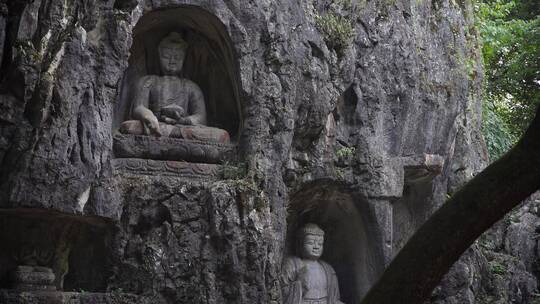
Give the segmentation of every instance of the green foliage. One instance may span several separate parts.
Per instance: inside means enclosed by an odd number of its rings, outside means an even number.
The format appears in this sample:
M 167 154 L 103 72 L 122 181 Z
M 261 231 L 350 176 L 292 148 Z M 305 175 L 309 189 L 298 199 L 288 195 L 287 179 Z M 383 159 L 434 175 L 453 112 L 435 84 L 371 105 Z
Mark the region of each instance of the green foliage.
M 345 175 L 346 173 L 344 169 L 342 168 L 336 168 L 335 170 L 336 176 L 338 180 L 345 180 L 346 175 Z
M 483 236 L 479 238 L 478 243 L 482 250 L 494 251 L 496 248 L 496 244 L 491 240 Z
M 492 160 L 496 159 L 507 149 L 512 145 L 508 141 L 515 142 L 522 134 L 534 116 L 536 109 L 540 102 L 540 2 L 533 0 L 484 0 L 476 3 L 475 8 L 477 19 L 477 23 L 483 42 L 482 51 L 485 69 L 484 132 Z
M 521 220 L 520 216 L 521 215 L 513 213 L 515 214 L 511 214 L 508 216 L 510 223 L 516 224 L 514 223 L 520 223 L 521 221 Z
M 323 15 L 316 15 L 315 18 L 316 25 L 321 32 L 324 36 L 325 41 L 329 47 L 334 49 L 337 53 L 342 53 L 351 42 L 355 32 L 353 22 L 346 17 L 341 16 L 333 12 L 329 12 Z
M 356 152 L 356 148 L 354 147 L 342 147 L 336 150 L 336 155 L 338 159 L 338 163 L 337 166 L 342 166 L 340 167 L 336 167 L 335 170 L 336 178 L 340 180 L 346 180 L 348 170 L 344 167 L 350 166 L 350 162 L 354 156 Z
M 24 41 L 19 41 L 15 42 L 14 46 L 17 51 L 18 57 L 25 60 L 27 62 L 29 61 L 35 63 L 39 62 L 43 59 L 41 54 L 37 51 L 35 49 L 33 44 L 28 40 Z
M 512 127 L 503 119 L 504 115 L 508 115 L 507 113 L 508 109 L 504 109 L 505 103 L 500 104 L 498 109 L 496 104 L 492 102 L 483 102 L 483 122 L 482 129 L 490 157 L 493 160 L 497 159 L 510 149 L 516 140 L 516 136 L 512 131 Z
M 350 45 L 355 34 L 356 7 L 359 3 L 353 4 L 353 0 L 331 0 L 326 3 L 323 13 L 319 12 L 316 12 L 315 17 L 315 25 L 323 35 L 324 40 L 328 47 L 335 50 L 338 55 L 342 55 L 344 50 Z
M 353 156 L 356 150 L 355 147 L 342 147 L 336 151 L 336 156 L 339 158 L 348 158 Z
M 505 275 L 507 271 L 507 267 L 503 264 L 495 260 L 489 262 L 489 268 L 490 272 L 496 275 L 501 275 L 499 276 Z
M 247 168 L 247 167 L 246 163 L 241 163 L 234 165 L 227 162 L 221 166 L 221 176 L 225 179 L 237 180 L 242 179 L 246 176 Z

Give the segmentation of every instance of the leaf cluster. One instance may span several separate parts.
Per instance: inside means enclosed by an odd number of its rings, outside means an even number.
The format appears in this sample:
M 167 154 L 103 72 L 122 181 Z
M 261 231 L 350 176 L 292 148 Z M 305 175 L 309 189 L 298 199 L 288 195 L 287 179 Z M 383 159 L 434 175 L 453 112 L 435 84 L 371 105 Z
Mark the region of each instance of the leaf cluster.
M 483 120 L 482 129 L 484 137 L 490 157 L 493 160 L 500 158 L 503 154 L 511 148 L 517 139 L 517 137 L 514 133 L 511 126 L 505 121 L 503 117 L 511 115 L 509 109 L 505 108 L 506 104 L 503 103 L 483 102 Z
M 336 156 L 339 158 L 345 158 L 352 157 L 356 151 L 356 148 L 354 147 L 342 147 L 336 151 Z
M 330 48 L 332 48 L 338 52 L 342 52 L 350 44 L 355 32 L 354 26 L 351 20 L 346 17 L 341 16 L 331 12 L 321 15 L 316 15 L 315 18 L 316 25 L 321 32 L 324 36 L 325 41 Z
M 315 25 L 323 35 L 325 41 L 328 47 L 335 50 L 340 55 L 342 55 L 344 51 L 351 43 L 355 34 L 355 21 L 356 9 L 351 0 L 331 0 L 323 11 L 324 12 L 315 14 Z
M 485 69 L 484 122 L 483 129 L 491 158 L 496 159 L 514 143 L 523 133 L 525 129 L 534 116 L 535 111 L 540 103 L 540 27 L 539 2 L 534 0 L 484 0 L 476 3 L 475 8 L 477 20 L 477 26 L 480 31 L 483 43 L 482 50 Z

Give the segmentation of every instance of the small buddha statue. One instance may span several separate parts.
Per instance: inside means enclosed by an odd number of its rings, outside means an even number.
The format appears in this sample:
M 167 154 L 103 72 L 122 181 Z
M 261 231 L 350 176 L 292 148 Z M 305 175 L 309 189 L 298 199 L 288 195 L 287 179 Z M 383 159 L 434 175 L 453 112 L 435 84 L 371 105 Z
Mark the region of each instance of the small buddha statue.
M 203 94 L 199 86 L 189 79 L 179 77 L 182 70 L 188 44 L 179 33 L 171 32 L 158 44 L 158 51 L 160 67 L 163 75 L 147 75 L 141 78 L 138 84 L 135 99 L 132 104 L 131 119 L 123 122 L 119 128 L 119 132 L 125 134 L 178 138 L 193 140 L 198 140 L 223 143 L 229 143 L 229 135 L 227 131 L 220 129 L 206 126 L 207 122 L 206 108 Z
M 11 279 L 14 289 L 24 291 L 52 291 L 56 290 L 56 286 L 54 284 L 56 278 L 52 269 L 45 266 L 51 263 L 53 256 L 53 251 L 49 248 L 36 247 L 32 245 L 25 245 L 19 250 L 13 253 L 15 258 L 19 264 L 13 271 L 11 274 Z
M 292 256 L 285 259 L 282 269 L 282 283 L 284 304 L 344 304 L 340 300 L 339 288 L 336 274 L 333 268 L 328 264 L 320 260 L 323 251 L 324 235 L 324 231 L 317 225 L 311 223 L 305 225 L 299 230 L 298 239 L 298 252 L 299 256 Z

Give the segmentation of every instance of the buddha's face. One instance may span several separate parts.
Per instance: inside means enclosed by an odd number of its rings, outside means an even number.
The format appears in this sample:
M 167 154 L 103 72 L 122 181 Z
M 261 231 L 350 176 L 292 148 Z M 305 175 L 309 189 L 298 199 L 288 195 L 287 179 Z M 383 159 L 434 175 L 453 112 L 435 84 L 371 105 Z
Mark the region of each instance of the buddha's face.
M 185 50 L 179 47 L 170 46 L 168 47 L 164 47 L 160 48 L 159 53 L 160 64 L 162 71 L 165 75 L 176 75 L 182 70 L 185 54 Z
M 302 253 L 304 258 L 311 259 L 319 259 L 323 252 L 324 236 L 318 235 L 308 234 L 306 235 L 305 235 L 302 247 Z

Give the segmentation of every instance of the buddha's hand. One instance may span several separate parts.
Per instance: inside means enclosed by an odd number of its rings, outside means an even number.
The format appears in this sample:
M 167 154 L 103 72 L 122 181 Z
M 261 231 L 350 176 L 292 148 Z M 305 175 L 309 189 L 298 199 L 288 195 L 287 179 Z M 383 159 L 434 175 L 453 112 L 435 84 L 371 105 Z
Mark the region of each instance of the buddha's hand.
M 171 121 L 177 121 L 181 119 L 186 116 L 185 110 L 180 106 L 176 105 L 169 105 L 161 108 L 161 120 L 166 121 L 164 122 Z
M 193 123 L 190 118 L 186 117 L 183 117 L 177 120 L 177 124 L 184 125 L 193 125 Z
M 156 116 L 151 112 L 147 112 L 143 116 L 141 121 L 143 125 L 144 133 L 146 135 L 150 135 L 161 136 L 161 134 L 158 120 Z

